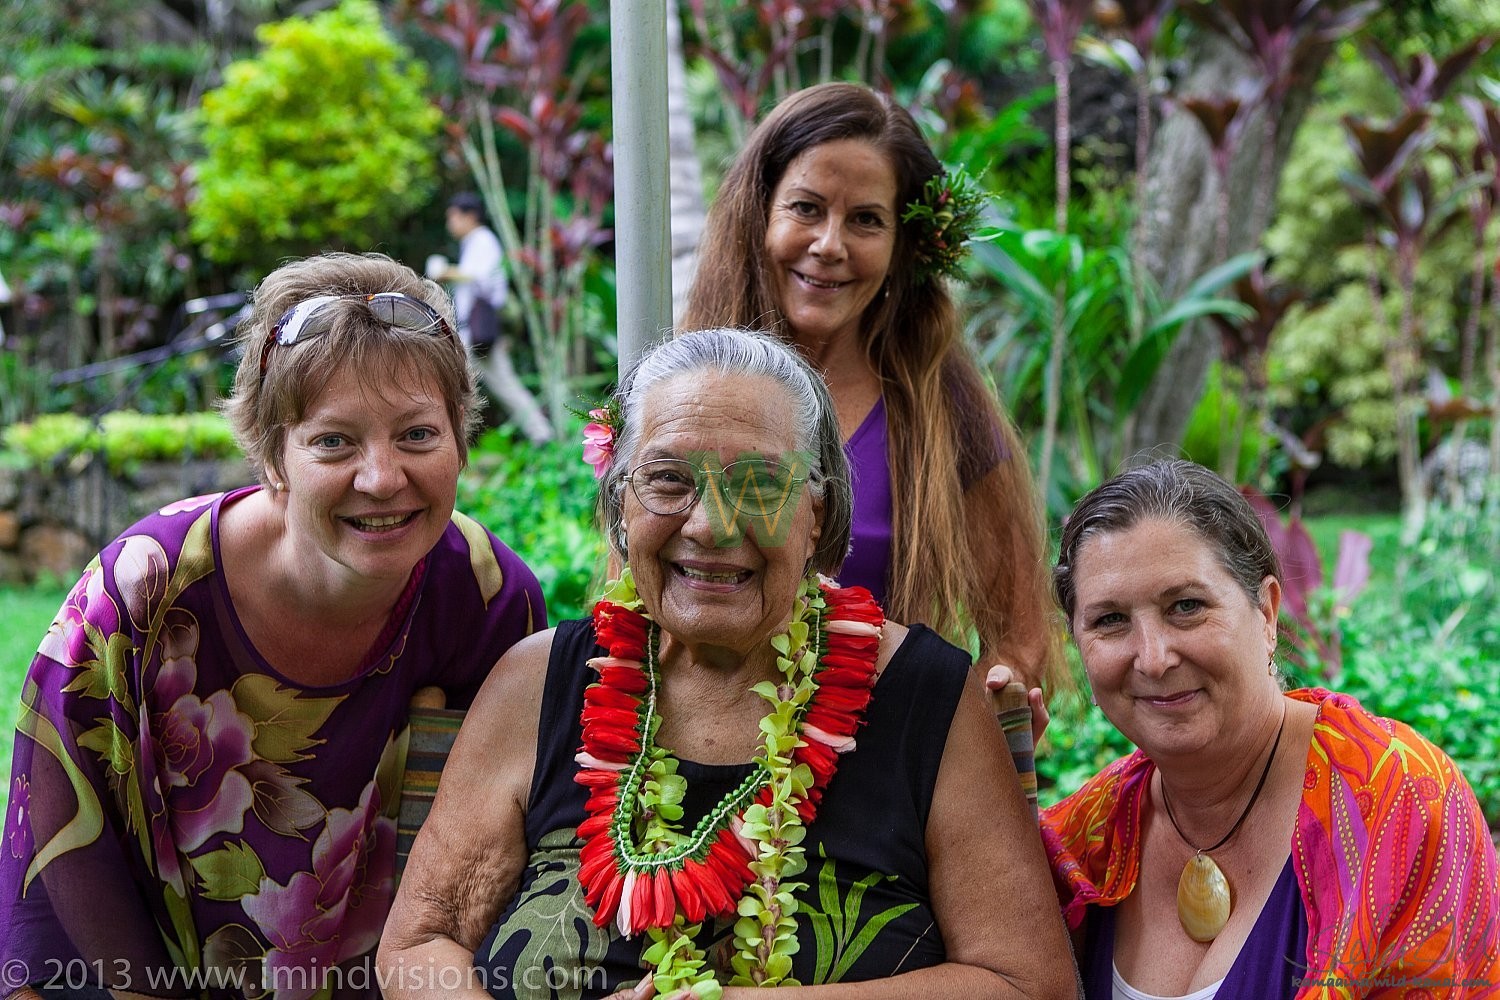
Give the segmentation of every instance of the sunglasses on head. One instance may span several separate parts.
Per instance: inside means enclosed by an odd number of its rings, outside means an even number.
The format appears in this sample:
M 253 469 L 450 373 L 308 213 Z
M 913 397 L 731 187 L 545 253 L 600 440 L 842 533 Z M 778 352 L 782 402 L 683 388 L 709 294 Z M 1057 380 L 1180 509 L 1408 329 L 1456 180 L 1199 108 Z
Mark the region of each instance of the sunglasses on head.
M 272 348 L 278 345 L 289 346 L 303 340 L 326 333 L 332 328 L 338 311 L 329 307 L 338 301 L 361 300 L 376 320 L 388 326 L 409 330 L 444 335 L 456 340 L 456 336 L 447 321 L 428 303 L 402 293 L 386 292 L 367 295 L 326 295 L 307 299 L 294 305 L 283 314 L 274 326 L 263 348 L 260 359 L 260 375 L 264 378 Z

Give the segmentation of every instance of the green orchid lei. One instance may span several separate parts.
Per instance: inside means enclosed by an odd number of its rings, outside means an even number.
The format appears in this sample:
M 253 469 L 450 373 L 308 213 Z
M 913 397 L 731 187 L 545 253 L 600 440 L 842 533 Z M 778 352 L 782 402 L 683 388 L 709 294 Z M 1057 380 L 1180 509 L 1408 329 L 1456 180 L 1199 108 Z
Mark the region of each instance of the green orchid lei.
M 801 716 L 817 688 L 815 675 L 823 642 L 819 626 L 826 606 L 816 574 L 810 574 L 802 583 L 787 630 L 771 639 L 782 683 L 761 682 L 751 689 L 771 705 L 760 726 L 764 736 L 755 771 L 701 820 L 689 836 L 677 828 L 687 781 L 677 774 L 678 761 L 654 741 L 661 722 L 655 706 L 660 677 L 656 656 L 659 636 L 656 624 L 651 622 L 646 665 L 649 682 L 645 705 L 649 720 L 641 753 L 616 807 L 612 827 L 626 867 L 657 867 L 702 851 L 705 841 L 724 826 L 724 820 L 763 788 L 770 788 L 770 805 L 757 802 L 745 809 L 736 833 L 757 848 L 750 867 L 755 876 L 738 903 L 729 985 L 763 987 L 800 985 L 792 976 L 792 957 L 798 950 L 795 893 L 806 885 L 787 881 L 807 870 L 802 843 L 807 833 L 796 804 L 815 783 L 809 766 L 792 762 Z M 669 927 L 650 927 L 643 960 L 654 968 L 653 986 L 663 998 L 681 991 L 700 1000 L 721 1000 L 722 988 L 695 940 L 702 923 L 688 924 L 680 911 Z M 627 568 L 603 598 L 638 611 L 640 604 Z

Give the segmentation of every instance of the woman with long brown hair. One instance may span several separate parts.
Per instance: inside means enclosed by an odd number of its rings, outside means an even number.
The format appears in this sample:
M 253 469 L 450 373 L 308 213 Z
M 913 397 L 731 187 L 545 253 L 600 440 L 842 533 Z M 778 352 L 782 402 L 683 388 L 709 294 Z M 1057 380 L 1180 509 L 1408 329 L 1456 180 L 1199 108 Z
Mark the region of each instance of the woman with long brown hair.
M 1050 676 L 1058 661 L 1044 566 L 1043 527 L 1024 450 L 966 347 L 953 301 L 930 261 L 949 233 L 927 211 L 907 220 L 909 207 L 932 202 L 928 183 L 945 172 L 907 111 L 868 87 L 836 82 L 806 89 L 784 99 L 758 127 L 729 170 L 710 214 L 682 326 L 686 330 L 732 325 L 768 328 L 793 345 L 824 375 L 834 401 L 854 476 L 855 528 L 842 579 L 871 588 L 899 619 L 927 622 L 960 645 L 977 646 L 982 663 L 1005 663 L 1031 688 Z

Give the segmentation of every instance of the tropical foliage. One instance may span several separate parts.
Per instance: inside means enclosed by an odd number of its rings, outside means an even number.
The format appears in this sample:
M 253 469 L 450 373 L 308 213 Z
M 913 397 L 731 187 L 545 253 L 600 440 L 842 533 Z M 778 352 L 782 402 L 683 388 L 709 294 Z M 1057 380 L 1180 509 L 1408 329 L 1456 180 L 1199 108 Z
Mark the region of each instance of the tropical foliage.
M 424 97 L 425 72 L 407 58 L 384 26 L 371 0 L 344 0 L 338 7 L 307 19 L 293 18 L 259 30 L 260 53 L 226 67 L 223 84 L 203 96 L 202 118 L 206 156 L 197 166 L 197 194 L 191 203 L 192 233 L 210 258 L 256 265 L 258 271 L 282 256 L 334 248 L 379 248 L 392 221 L 426 204 L 434 190 L 433 150 L 441 115 Z

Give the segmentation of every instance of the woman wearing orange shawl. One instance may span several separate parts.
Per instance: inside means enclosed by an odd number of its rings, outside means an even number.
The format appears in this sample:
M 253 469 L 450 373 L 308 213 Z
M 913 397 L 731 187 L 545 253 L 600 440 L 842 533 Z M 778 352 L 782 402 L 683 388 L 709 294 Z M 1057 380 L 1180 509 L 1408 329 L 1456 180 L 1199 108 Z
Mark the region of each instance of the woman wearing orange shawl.
M 1043 816 L 1043 836 L 1090 997 L 1391 997 L 1500 997 L 1500 891 L 1495 850 L 1473 792 L 1447 756 L 1404 724 L 1373 716 L 1349 696 L 1318 689 L 1282 692 L 1273 664 L 1281 571 L 1263 529 L 1248 504 L 1229 484 L 1191 462 L 1165 462 L 1125 472 L 1082 499 L 1064 530 L 1056 578 L 1059 596 L 1101 710 L 1140 750 L 1112 764 Z

